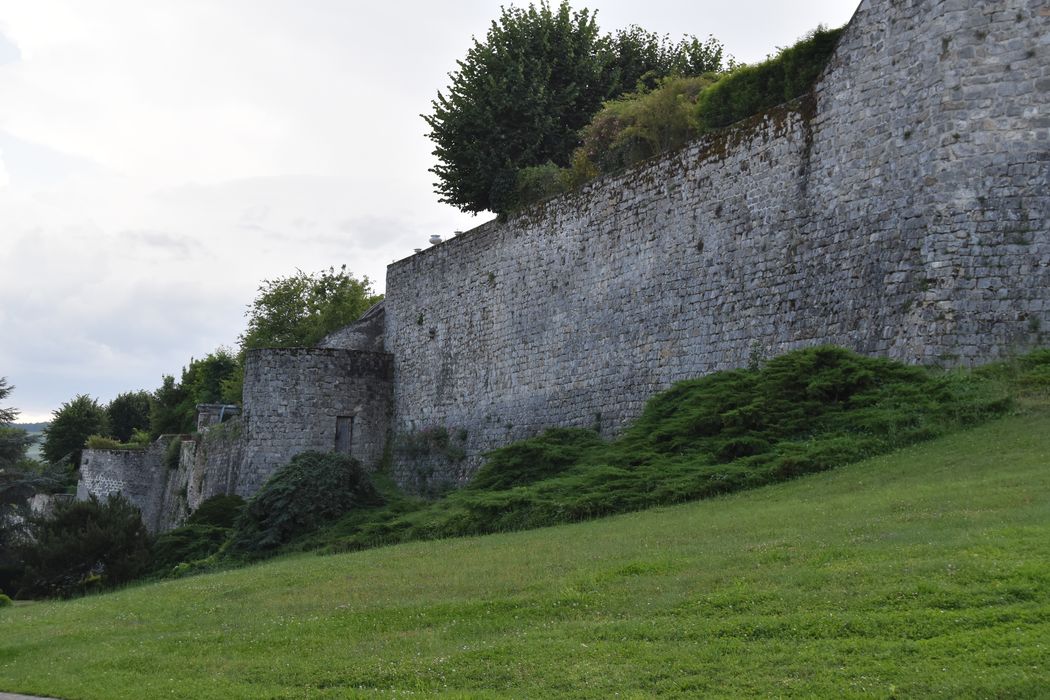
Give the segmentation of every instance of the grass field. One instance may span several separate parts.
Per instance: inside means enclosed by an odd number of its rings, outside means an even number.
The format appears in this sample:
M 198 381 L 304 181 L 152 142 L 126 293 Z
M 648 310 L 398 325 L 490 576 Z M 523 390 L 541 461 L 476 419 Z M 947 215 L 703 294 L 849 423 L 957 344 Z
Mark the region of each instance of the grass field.
M 140 587 L 70 602 L 38 603 L 0 609 L 0 689 L 76 698 L 502 697 L 586 697 L 703 696 L 1025 698 L 1050 697 L 1050 417 L 1042 413 L 1001 419 L 979 428 L 836 470 L 737 495 L 577 524 L 501 535 L 409 544 L 335 556 L 297 555 L 247 568 Z

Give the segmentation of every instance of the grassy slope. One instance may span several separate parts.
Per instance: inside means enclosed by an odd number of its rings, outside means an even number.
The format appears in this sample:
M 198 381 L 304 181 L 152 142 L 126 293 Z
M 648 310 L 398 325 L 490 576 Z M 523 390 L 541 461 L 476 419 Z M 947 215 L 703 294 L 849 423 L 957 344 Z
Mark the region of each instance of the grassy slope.
M 336 697 L 415 691 L 418 695 L 523 696 L 761 695 L 862 697 L 1037 697 L 1050 686 L 1050 416 L 1013 417 L 901 452 L 749 493 L 573 525 L 504 535 L 405 545 L 330 557 L 303 555 L 235 571 L 158 584 L 72 602 L 35 604 L 0 610 L 0 689 L 75 698 L 210 697 Z

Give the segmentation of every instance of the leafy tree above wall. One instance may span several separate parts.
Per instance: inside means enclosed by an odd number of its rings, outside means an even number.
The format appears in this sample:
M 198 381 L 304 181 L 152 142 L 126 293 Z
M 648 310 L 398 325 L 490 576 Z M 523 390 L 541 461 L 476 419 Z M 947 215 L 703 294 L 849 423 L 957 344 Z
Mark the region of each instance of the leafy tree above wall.
M 700 41 L 688 36 L 677 42 L 634 26 L 607 36 L 600 34 L 594 13 L 586 9 L 573 11 L 566 0 L 553 9 L 545 0 L 528 8 L 504 7 L 498 19 L 492 22 L 483 41 L 476 40 L 450 76 L 451 85 L 432 102 L 433 113 L 425 116 L 439 163 L 431 170 L 439 177 L 435 187 L 442 200 L 469 212 L 491 211 L 502 214 L 518 205 L 517 190 L 521 170 L 546 165 L 566 168 L 579 141 L 578 133 L 605 101 L 635 90 L 653 87 L 663 77 L 671 75 L 696 75 L 721 70 L 723 47 L 715 40 Z
M 288 347 L 307 347 L 315 345 L 328 334 L 357 320 L 368 308 L 382 300 L 383 296 L 375 293 L 368 277 L 354 278 L 344 265 L 337 270 L 333 267 L 314 273 L 306 273 L 301 270 L 290 276 L 263 281 L 258 290 L 258 294 L 247 311 L 248 328 L 239 338 L 241 351 L 259 348 Z

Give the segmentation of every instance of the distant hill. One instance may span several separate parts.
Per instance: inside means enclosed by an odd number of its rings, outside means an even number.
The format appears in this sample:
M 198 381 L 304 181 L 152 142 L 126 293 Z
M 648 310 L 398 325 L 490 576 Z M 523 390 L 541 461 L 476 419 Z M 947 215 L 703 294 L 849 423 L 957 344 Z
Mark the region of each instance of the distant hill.
M 41 422 L 37 423 L 13 423 L 11 426 L 25 430 L 31 434 L 41 433 L 49 426 L 49 422 Z
M 43 438 L 43 432 L 49 426 L 49 422 L 38 422 L 36 423 L 13 423 L 11 426 L 25 430 L 29 435 L 37 438 L 34 444 L 30 445 L 27 451 L 27 456 L 33 459 L 42 459 L 41 446 Z

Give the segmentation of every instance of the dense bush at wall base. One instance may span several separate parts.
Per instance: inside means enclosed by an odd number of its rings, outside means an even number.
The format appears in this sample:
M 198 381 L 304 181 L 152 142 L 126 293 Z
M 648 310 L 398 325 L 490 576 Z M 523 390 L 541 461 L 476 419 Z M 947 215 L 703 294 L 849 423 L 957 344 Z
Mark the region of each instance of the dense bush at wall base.
M 202 502 L 187 520 L 187 525 L 199 525 L 223 528 L 233 528 L 245 506 L 244 499 L 236 495 L 216 495 Z
M 153 547 L 153 553 L 149 565 L 149 575 L 164 576 L 170 574 L 178 565 L 196 562 L 216 554 L 228 540 L 232 533 L 232 528 L 198 524 L 188 524 L 159 535 Z
M 182 526 L 161 534 L 156 538 L 149 567 L 150 576 L 164 576 L 170 574 L 181 564 L 191 564 L 211 557 L 219 552 L 232 535 L 234 526 L 245 506 L 245 500 L 235 495 L 216 495 L 202 502 Z
M 1019 401 L 1042 406 L 1050 399 L 1050 351 L 1039 351 L 1016 360 L 967 371 L 948 372 L 858 355 L 840 348 L 818 347 L 789 353 L 754 368 L 727 371 L 680 383 L 650 400 L 641 416 L 620 438 L 607 443 L 591 430 L 560 427 L 494 451 L 468 487 L 433 501 L 402 495 L 384 474 L 365 475 L 356 461 L 339 454 L 303 453 L 278 472 L 234 520 L 242 504 L 236 497 L 216 497 L 201 507 L 184 527 L 160 536 L 151 569 L 157 575 L 198 571 L 293 550 L 345 551 L 398 542 L 539 527 L 734 492 L 829 469 L 961 429 L 1005 413 Z
M 305 452 L 296 456 L 269 479 L 257 494 L 249 500 L 237 521 L 229 549 L 230 555 L 251 558 L 268 555 L 295 539 L 327 525 L 356 508 L 367 508 L 381 505 L 383 500 L 365 474 L 358 461 L 344 454 L 332 453 Z
M 1050 367 L 1050 353 L 1032 355 L 1016 364 L 1025 371 L 1011 370 L 1007 379 L 1001 366 L 976 372 L 944 372 L 858 355 L 840 348 L 822 347 L 793 352 L 773 360 L 758 369 L 722 372 L 681 383 L 651 400 L 639 420 L 619 439 L 606 444 L 590 431 L 558 429 L 495 451 L 471 485 L 438 501 L 396 510 L 381 507 L 351 514 L 325 534 L 312 537 L 314 546 L 328 542 L 331 550 L 356 549 L 394 542 L 519 529 L 568 522 L 737 491 L 828 469 L 951 432 L 1002 414 L 1010 409 L 1019 377 L 1038 377 Z

